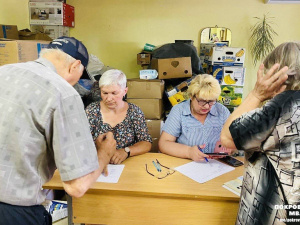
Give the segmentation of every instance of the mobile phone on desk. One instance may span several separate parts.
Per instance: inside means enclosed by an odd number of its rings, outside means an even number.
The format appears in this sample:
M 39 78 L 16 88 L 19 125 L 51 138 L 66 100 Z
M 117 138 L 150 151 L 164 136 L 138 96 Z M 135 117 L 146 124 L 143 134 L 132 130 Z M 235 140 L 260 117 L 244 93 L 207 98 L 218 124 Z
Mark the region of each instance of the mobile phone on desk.
M 226 156 L 222 158 L 219 158 L 218 160 L 227 164 L 231 166 L 232 166 L 236 167 L 244 165 L 244 163 L 243 162 L 238 160 L 231 156 Z

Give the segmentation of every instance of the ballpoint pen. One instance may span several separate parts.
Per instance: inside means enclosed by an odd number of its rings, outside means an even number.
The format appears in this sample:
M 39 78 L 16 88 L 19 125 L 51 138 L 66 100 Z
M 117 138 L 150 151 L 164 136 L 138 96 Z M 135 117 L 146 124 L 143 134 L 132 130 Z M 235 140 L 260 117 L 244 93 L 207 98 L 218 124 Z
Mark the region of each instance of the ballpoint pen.
M 159 172 L 161 172 L 161 168 L 159 163 L 157 159 L 155 160 L 157 161 L 156 164 L 159 170 Z
M 198 149 L 203 153 L 203 152 L 199 145 L 197 145 Z M 208 162 L 209 162 L 207 158 L 205 157 L 204 157 L 207 163 Z
M 153 165 L 154 165 L 158 172 L 161 172 L 160 166 L 159 168 L 158 165 L 153 161 L 152 160 Z

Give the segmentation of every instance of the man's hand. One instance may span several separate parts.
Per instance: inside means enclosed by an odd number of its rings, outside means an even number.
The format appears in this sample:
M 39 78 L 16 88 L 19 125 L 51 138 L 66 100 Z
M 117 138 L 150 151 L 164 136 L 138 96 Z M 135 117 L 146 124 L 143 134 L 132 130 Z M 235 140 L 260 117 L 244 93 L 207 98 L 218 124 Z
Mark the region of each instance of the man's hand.
M 125 151 L 124 149 L 120 149 L 116 150 L 116 151 L 110 160 L 110 163 L 113 164 L 120 164 L 126 159 L 128 155 Z
M 190 147 L 189 154 L 189 158 L 196 162 L 206 160 L 203 158 L 207 157 L 208 158 L 209 156 L 203 153 L 198 149 L 197 145 Z M 199 146 L 201 147 L 199 148 L 203 149 L 205 146 L 205 144 Z
M 116 150 L 116 142 L 115 140 L 112 132 L 110 132 L 103 134 L 98 136 L 98 137 L 96 140 L 96 147 L 97 147 L 99 163 L 101 162 L 105 164 L 106 165 L 108 164 L 111 158 L 114 154 Z
M 273 65 L 269 71 L 264 75 L 264 66 L 265 65 L 261 64 L 257 73 L 257 80 L 254 89 L 252 90 L 252 94 L 262 102 L 269 99 L 273 98 L 276 95 L 284 91 L 287 85 L 283 85 L 285 81 L 286 81 L 288 77 L 287 73 L 288 69 L 288 67 L 284 66 L 281 70 L 277 71 L 280 65 L 278 63 Z

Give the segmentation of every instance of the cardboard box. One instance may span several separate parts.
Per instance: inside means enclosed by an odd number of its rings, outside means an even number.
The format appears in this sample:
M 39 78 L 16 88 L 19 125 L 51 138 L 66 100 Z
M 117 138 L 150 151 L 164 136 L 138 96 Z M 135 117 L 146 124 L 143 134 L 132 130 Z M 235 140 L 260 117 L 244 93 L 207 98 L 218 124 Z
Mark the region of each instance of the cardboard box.
M 159 138 L 161 133 L 161 128 L 163 121 L 161 120 L 146 120 L 147 126 L 150 134 L 152 138 Z
M 132 79 L 128 79 L 127 82 L 128 90 L 127 94 L 127 98 L 132 99 L 130 98 L 147 99 L 162 99 L 164 90 L 164 81 L 162 80 L 152 80 Z
M 152 146 L 150 152 L 157 153 L 161 152 L 159 150 L 158 144 L 159 138 L 152 138 Z
M 242 86 L 244 86 L 244 81 L 246 68 L 240 67 L 223 67 L 223 74 L 222 85 Z
M 219 81 L 220 85 L 221 84 L 223 76 L 223 66 L 215 65 L 209 65 L 207 71 L 208 74 L 210 74 Z
M 51 38 L 47 35 L 43 33 L 31 32 L 23 31 L 19 31 L 19 39 L 22 40 L 41 40 L 52 41 L 52 38 Z
M 151 60 L 151 54 L 147 53 L 138 53 L 137 56 L 137 64 L 140 65 L 146 65 L 150 64 Z
M 29 0 L 29 2 L 61 2 L 66 3 L 66 0 Z
M 151 62 L 151 67 L 152 69 L 156 69 L 158 72 L 158 78 L 161 79 L 181 78 L 190 77 L 192 76 L 191 58 L 189 57 L 182 57 L 180 58 L 157 59 L 152 59 Z
M 146 119 L 161 119 L 164 111 L 163 110 L 163 104 L 162 99 L 127 99 L 127 103 L 128 102 L 132 103 L 140 107 L 144 114 Z
M 188 86 L 189 86 L 194 77 L 188 79 L 187 80 L 182 82 L 176 86 L 172 88 L 169 88 L 165 91 L 167 96 L 169 100 L 172 105 L 173 106 L 180 103 L 181 102 L 189 99 L 189 97 L 187 93 Z
M 60 25 L 64 26 L 73 27 L 75 26 L 75 22 L 74 18 L 75 8 L 72 6 L 64 3 L 58 2 L 29 2 L 30 22 L 31 25 Z
M 235 86 L 225 85 L 221 85 L 221 94 L 219 97 L 218 101 L 229 108 L 236 107 L 234 106 L 239 106 L 241 103 L 242 102 L 243 88 L 242 86 Z
M 14 39 L 17 40 L 19 39 L 18 29 L 16 25 L 1 25 L 0 23 L 0 38 Z
M 64 36 L 68 37 L 70 36 L 69 33 L 70 28 L 65 26 L 55 25 L 57 26 L 51 25 L 32 25 L 30 26 L 32 31 L 35 32 L 43 33 L 49 36 L 53 40 L 59 37 Z
M 24 40 L 0 40 L 0 66 L 2 65 L 14 63 L 25 62 L 35 60 L 37 59 L 42 48 L 46 48 L 48 46 L 49 42 L 50 41 L 46 41 Z
M 208 64 L 211 65 L 230 66 L 243 66 L 245 59 L 245 48 L 222 47 L 221 47 L 213 47 L 212 55 L 210 57 L 209 55 Z

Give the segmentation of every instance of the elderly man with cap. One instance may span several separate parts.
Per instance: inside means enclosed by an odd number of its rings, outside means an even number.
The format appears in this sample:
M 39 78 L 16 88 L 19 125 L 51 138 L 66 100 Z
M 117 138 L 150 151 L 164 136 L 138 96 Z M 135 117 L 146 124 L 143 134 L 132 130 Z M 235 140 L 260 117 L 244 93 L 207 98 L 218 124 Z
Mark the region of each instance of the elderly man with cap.
M 116 144 L 111 132 L 97 138 L 96 147 L 90 132 L 88 123 L 80 96 L 72 86 L 77 83 L 88 63 L 88 52 L 84 45 L 75 38 L 61 37 L 51 42 L 47 48 L 41 51 L 39 59 L 24 63 L 11 64 L 0 67 L 0 171 L 0 224 L 26 225 L 51 224 L 51 217 L 41 204 L 45 200 L 46 192 L 41 186 L 51 179 L 56 168 L 59 170 L 65 191 L 70 195 L 76 197 L 82 196 L 95 181 L 105 169 L 116 148 Z

